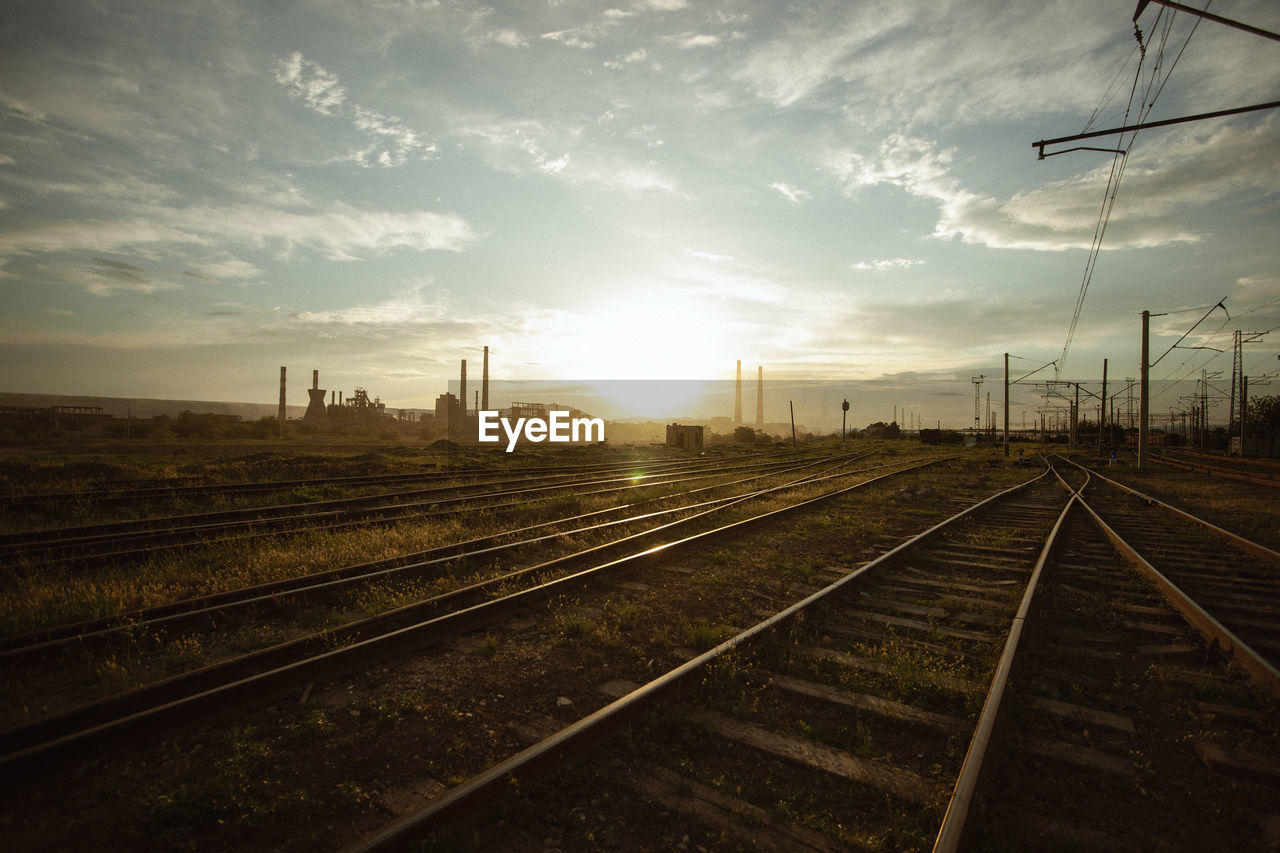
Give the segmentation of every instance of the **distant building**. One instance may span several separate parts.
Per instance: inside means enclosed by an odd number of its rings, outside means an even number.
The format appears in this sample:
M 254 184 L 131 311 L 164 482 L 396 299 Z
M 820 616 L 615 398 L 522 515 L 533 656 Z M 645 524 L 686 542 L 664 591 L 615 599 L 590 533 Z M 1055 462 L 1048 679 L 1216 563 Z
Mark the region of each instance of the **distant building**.
M 673 423 L 666 426 L 666 446 L 689 450 L 699 451 L 703 449 L 704 437 L 704 426 L 697 426 L 681 425 L 677 423 Z

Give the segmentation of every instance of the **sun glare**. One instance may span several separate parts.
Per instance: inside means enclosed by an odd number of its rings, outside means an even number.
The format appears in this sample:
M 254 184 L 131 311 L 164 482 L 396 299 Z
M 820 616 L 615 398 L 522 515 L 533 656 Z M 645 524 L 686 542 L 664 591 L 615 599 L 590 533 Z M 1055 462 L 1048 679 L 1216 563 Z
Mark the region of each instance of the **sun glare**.
M 581 378 L 642 380 L 724 378 L 733 366 L 733 355 L 723 320 L 708 302 L 687 297 L 672 289 L 661 289 L 649 294 L 635 294 L 600 307 L 582 317 L 583 327 L 573 337 L 574 352 L 565 354 L 575 363 L 575 373 Z

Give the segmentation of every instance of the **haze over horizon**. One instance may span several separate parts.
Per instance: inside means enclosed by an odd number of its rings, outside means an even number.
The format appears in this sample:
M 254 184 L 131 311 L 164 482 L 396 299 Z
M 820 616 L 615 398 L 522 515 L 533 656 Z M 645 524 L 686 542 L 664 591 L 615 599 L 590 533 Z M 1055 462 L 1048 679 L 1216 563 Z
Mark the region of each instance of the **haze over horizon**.
M 288 4 L 108 0 L 86 4 L 8 3 L 0 45 L 0 255 L 2 392 L 274 402 L 282 364 L 296 405 L 316 368 L 323 388 L 364 388 L 396 408 L 430 408 L 466 358 L 475 383 L 486 344 L 494 377 L 511 380 L 731 379 L 738 358 L 749 389 L 758 363 L 770 379 L 898 383 L 920 395 L 900 402 L 957 426 L 973 422 L 973 375 L 985 374 L 996 399 L 1004 351 L 1019 376 L 1062 357 L 1114 164 L 1111 154 L 1083 151 L 1037 161 L 1032 141 L 1123 124 L 1139 58 L 1130 0 L 1017 4 L 971 1 L 766 4 L 763 0 L 487 3 L 464 0 L 305 1 Z M 1209 317 L 1153 370 L 1161 384 L 1231 369 L 1232 332 L 1280 328 L 1280 115 L 1267 111 L 1139 133 L 1128 159 L 1060 378 L 1096 382 L 1106 357 L 1112 382 L 1137 374 L 1139 311 L 1153 311 L 1153 360 L 1207 313 Z M 1139 90 L 1153 78 L 1151 121 L 1273 100 L 1280 83 L 1280 44 L 1151 5 L 1139 21 L 1146 47 Z M 1280 6 L 1260 0 L 1219 0 L 1213 12 L 1277 32 Z M 1246 347 L 1246 367 L 1262 394 L 1280 348 L 1275 333 Z M 1038 404 L 1029 386 L 1011 402 L 1021 409 Z M 1177 405 L 1178 385 L 1155 410 Z

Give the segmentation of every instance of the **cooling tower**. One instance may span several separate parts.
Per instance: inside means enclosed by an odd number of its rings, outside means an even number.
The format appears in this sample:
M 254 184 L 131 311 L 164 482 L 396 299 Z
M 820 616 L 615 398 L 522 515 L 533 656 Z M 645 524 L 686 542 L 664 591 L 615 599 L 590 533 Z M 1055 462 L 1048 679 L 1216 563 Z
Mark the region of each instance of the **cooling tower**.
M 326 390 L 318 388 L 318 370 L 313 370 L 313 386 L 308 391 L 310 400 L 302 423 L 317 427 L 327 427 L 329 423 L 328 414 L 325 404 L 325 398 Z

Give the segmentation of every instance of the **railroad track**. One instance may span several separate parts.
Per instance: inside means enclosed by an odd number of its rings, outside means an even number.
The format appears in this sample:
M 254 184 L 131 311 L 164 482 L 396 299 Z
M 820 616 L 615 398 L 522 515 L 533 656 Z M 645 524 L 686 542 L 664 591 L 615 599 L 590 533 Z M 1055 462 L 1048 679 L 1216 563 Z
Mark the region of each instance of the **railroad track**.
M 1173 599 L 1180 592 L 1195 605 L 1180 605 L 1209 641 L 1236 655 L 1238 662 L 1274 684 L 1280 697 L 1280 571 L 1280 553 L 1238 536 L 1182 510 L 1116 482 L 1094 471 L 1088 490 L 1088 503 L 1111 529 L 1110 534 L 1133 561 Z
M 605 549 L 602 545 L 518 570 L 332 630 L 288 642 L 34 720 L 0 734 L 0 771 L 10 773 L 59 758 L 81 759 L 87 752 L 191 721 L 192 717 L 256 703 L 289 690 L 327 681 L 522 612 L 560 593 L 616 576 L 661 555 L 665 556 L 689 546 L 733 535 L 778 516 L 866 485 L 867 481 L 841 486 L 830 481 L 859 475 L 859 471 L 802 476 L 791 483 L 751 492 L 733 501 L 640 534 L 669 533 L 743 500 L 752 500 L 799 486 L 826 482 L 834 491 L 708 530 L 627 553 L 599 563 L 591 563 Z M 621 546 L 636 536 L 609 545 Z M 936 458 L 913 467 L 937 463 Z
M 892 834 L 894 845 L 911 848 L 941 822 L 974 718 L 1043 541 L 1066 502 L 1066 492 L 1046 475 L 971 506 L 861 567 L 828 573 L 828 585 L 643 685 L 608 683 L 600 688 L 621 697 L 367 837 L 352 850 L 404 849 L 426 838 L 447 845 L 477 840 L 457 827 L 506 801 L 515 779 L 527 791 L 530 776 L 585 750 L 628 725 L 649 732 L 607 773 L 609 788 L 597 789 L 589 810 L 600 814 L 603 845 L 662 849 L 668 840 L 689 847 L 751 846 L 836 849 Z M 478 840 L 515 849 L 561 833 L 565 848 L 586 842 L 571 818 L 534 795 L 529 820 Z M 605 814 L 604 791 L 611 803 L 643 802 L 651 821 Z M 849 720 L 869 713 L 891 722 L 879 733 Z M 549 825 L 533 816 L 552 814 Z
M 794 462 L 789 457 L 758 459 L 729 464 L 701 461 L 654 473 L 630 470 L 605 475 L 549 475 L 473 485 L 454 485 L 352 498 L 159 517 L 13 534 L 0 537 L 0 559 L 10 564 L 80 565 L 147 557 L 161 550 L 214 544 L 316 529 L 330 530 L 384 523 L 408 517 L 429 518 L 465 510 L 515 505 L 570 492 L 578 496 L 687 482 L 695 478 L 726 476 L 737 472 L 787 468 Z
M 197 497 L 234 497 L 281 492 L 320 486 L 343 488 L 357 488 L 423 482 L 479 481 L 524 476 L 544 475 L 553 470 L 551 466 L 524 466 L 498 469 L 480 469 L 430 470 L 397 474 L 357 475 L 246 482 L 168 481 L 154 480 L 121 483 L 110 487 L 71 492 L 38 492 L 0 496 L 0 508 L 13 512 L 33 508 L 68 504 L 95 505 L 124 502 L 168 501 Z M 605 473 L 642 468 L 651 472 L 683 465 L 684 461 L 650 457 L 609 464 L 555 464 L 554 472 Z
M 1263 849 L 1267 809 L 1277 789 L 1217 772 L 1280 776 L 1276 702 L 1208 649 L 1151 586 L 1125 563 L 1073 490 L 1087 482 L 1082 471 L 1063 472 L 1062 486 L 1045 477 L 975 505 L 853 571 L 831 573 L 829 585 L 645 684 L 606 682 L 598 687 L 614 701 L 546 737 L 359 840 L 348 851 L 403 849 L 424 841 L 452 848 L 616 846 L 639 849 L 750 847 L 833 850 L 859 846 L 899 849 L 1154 849 L 1178 849 L 1191 836 L 1222 849 Z M 1184 714 L 1185 691 L 1167 688 L 1166 679 L 1232 697 Z M 1187 811 L 1171 817 L 1159 804 L 1176 790 Z M 623 731 L 625 746 L 600 759 L 597 746 Z M 1207 736 L 1195 726 L 1243 719 L 1242 728 L 1215 727 Z M 515 818 L 479 824 L 477 817 L 497 811 Z M 1080 792 L 1080 802 L 1062 804 L 1062 791 Z M 532 781 L 540 773 L 557 774 L 546 787 Z M 1090 802 L 1108 819 L 1090 822 Z M 1170 761 L 1177 775 L 1160 776 Z
M 559 517 L 410 554 L 326 570 L 93 619 L 47 627 L 25 634 L 0 637 L 0 663 L 69 646 L 81 646 L 127 632 L 163 630 L 169 633 L 245 608 L 277 608 L 284 603 L 334 594 L 361 584 L 399 580 L 458 570 L 465 561 L 502 557 L 507 560 L 513 552 L 567 537 L 594 534 L 641 524 L 659 526 L 683 514 L 706 511 L 714 507 L 767 493 L 769 487 L 761 482 L 789 476 L 799 483 L 816 474 L 799 474 L 807 469 L 826 466 L 822 473 L 851 465 L 875 453 L 867 452 L 805 462 L 780 469 L 770 465 L 764 473 L 749 471 L 737 479 L 583 513 Z M 708 492 L 720 493 L 720 497 L 707 496 Z
M 1214 476 L 1273 487 L 1280 487 L 1280 472 L 1274 465 L 1178 451 L 1173 451 L 1166 449 L 1163 453 L 1155 454 L 1150 457 L 1155 462 L 1179 469 L 1209 474 Z
M 1040 579 L 1029 627 L 1014 667 L 1002 745 L 986 769 L 985 790 L 965 842 L 974 850 L 1269 850 L 1280 840 L 1279 827 L 1266 827 L 1280 795 L 1280 710 L 1273 696 L 1210 647 L 1148 579 L 1134 569 L 1089 513 L 1075 510 L 1065 525 L 1063 545 L 1053 553 Z M 1098 484 L 1096 477 L 1083 493 L 1090 504 Z

